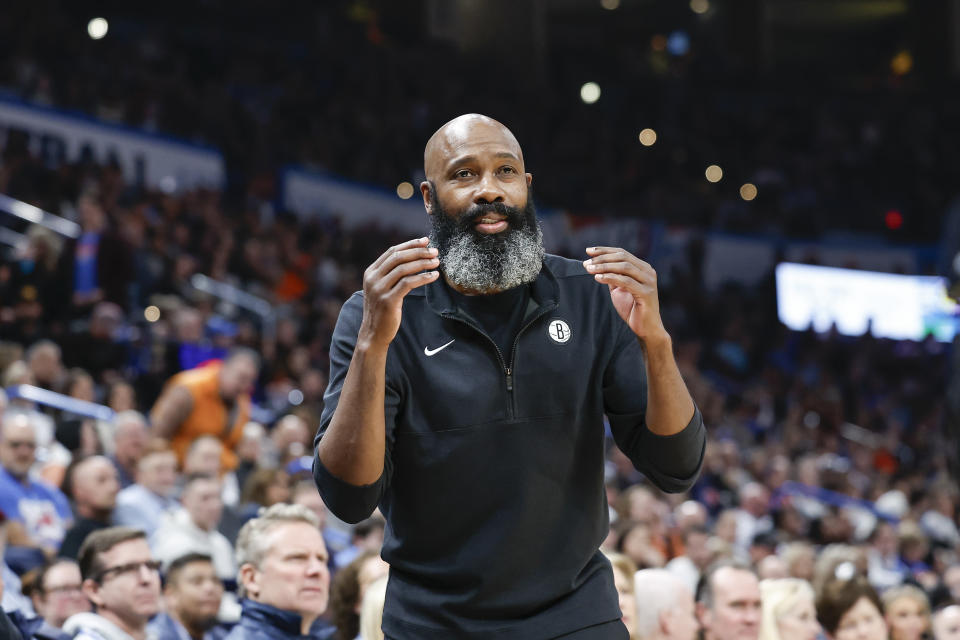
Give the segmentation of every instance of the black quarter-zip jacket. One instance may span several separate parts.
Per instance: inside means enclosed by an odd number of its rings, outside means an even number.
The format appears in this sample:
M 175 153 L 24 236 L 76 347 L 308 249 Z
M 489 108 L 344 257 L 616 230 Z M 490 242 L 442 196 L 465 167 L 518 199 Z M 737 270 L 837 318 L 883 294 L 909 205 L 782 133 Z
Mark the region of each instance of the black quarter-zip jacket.
M 681 492 L 693 485 L 702 463 L 706 437 L 699 410 L 683 431 L 672 436 L 656 436 L 643 423 L 648 391 L 641 343 L 614 310 L 607 285 L 598 284 L 579 262 L 548 254 L 531 290 L 530 301 L 511 354 L 504 354 L 471 318 L 455 307 L 445 283 L 439 280 L 410 292 L 404 299 L 401 326 L 387 353 L 385 394 L 386 452 L 383 475 L 374 485 L 354 486 L 331 475 L 314 454 L 314 475 L 320 493 L 333 514 L 352 523 L 365 518 L 379 505 L 387 520 L 382 557 L 391 565 L 382 629 L 390 638 L 549 638 L 621 617 L 610 565 L 598 550 L 610 529 L 604 483 L 605 414 L 617 445 L 654 484 L 668 492 Z M 317 442 L 321 439 L 337 407 L 362 318 L 363 294 L 357 292 L 343 305 L 330 349 L 331 372 Z

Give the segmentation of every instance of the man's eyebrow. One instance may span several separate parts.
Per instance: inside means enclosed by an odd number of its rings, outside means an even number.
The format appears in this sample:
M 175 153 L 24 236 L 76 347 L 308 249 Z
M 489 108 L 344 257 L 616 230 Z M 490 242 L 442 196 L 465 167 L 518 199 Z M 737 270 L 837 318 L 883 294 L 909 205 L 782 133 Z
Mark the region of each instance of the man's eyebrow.
M 478 158 L 474 155 L 466 155 L 455 158 L 448 163 L 448 167 L 452 167 L 467 163 L 476 162 Z M 501 151 L 494 154 L 494 157 L 511 159 L 519 161 L 519 157 L 514 153 L 507 151 Z

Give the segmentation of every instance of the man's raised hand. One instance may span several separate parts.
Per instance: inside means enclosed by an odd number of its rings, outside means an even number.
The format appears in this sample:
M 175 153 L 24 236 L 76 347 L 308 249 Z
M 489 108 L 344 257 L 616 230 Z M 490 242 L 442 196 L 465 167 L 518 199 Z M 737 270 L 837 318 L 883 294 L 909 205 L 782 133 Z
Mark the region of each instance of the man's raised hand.
M 612 301 L 619 315 L 630 327 L 633 332 L 646 344 L 669 341 L 669 337 L 662 323 L 659 308 L 656 273 L 652 266 L 621 248 L 609 247 L 590 247 L 585 250 L 593 257 L 583 262 L 587 270 L 599 283 L 608 284 Z
M 358 338 L 358 346 L 386 349 L 395 337 L 400 325 L 403 297 L 413 289 L 436 280 L 439 274 L 435 269 L 439 266 L 436 249 L 428 246 L 428 238 L 423 237 L 405 242 L 390 248 L 365 270 L 363 281 L 364 301 L 363 316 Z

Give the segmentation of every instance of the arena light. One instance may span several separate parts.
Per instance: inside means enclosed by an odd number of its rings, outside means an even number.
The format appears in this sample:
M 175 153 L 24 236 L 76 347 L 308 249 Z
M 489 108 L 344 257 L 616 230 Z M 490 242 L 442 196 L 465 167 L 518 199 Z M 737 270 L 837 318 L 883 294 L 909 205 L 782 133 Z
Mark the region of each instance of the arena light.
M 87 26 L 87 31 L 90 38 L 94 40 L 99 40 L 106 36 L 109 28 L 107 20 L 101 17 L 97 17 L 90 20 Z
M 152 323 L 156 322 L 160 319 L 161 313 L 159 308 L 155 305 L 151 305 L 146 307 L 144 311 L 144 317 L 146 321 Z
M 757 197 L 758 193 L 757 187 L 751 183 L 746 183 L 741 186 L 740 190 L 740 195 L 743 200 L 747 201 L 751 201 Z
M 653 129 L 649 128 L 644 128 L 639 134 L 639 140 L 642 145 L 647 147 L 651 146 L 656 143 L 657 138 L 657 134 Z
M 720 181 L 723 177 L 723 173 L 722 169 L 718 165 L 712 164 L 707 167 L 705 171 L 705 176 L 708 181 L 712 183 L 716 183 Z
M 906 50 L 900 50 L 892 59 L 890 65 L 891 71 L 896 75 L 900 76 L 905 75 L 910 72 L 913 66 L 913 59 L 911 53 Z
M 609 10 L 616 10 L 620 5 L 620 0 L 601 0 L 600 4 L 604 9 Z
M 690 7 L 693 12 L 697 14 L 701 15 L 705 13 L 710 10 L 710 5 L 708 0 L 690 0 Z
M 288 394 L 288 403 L 294 406 L 299 406 L 304 400 L 304 395 L 301 390 L 297 389 L 292 389 Z
M 580 88 L 580 96 L 582 101 L 586 104 L 591 104 L 596 103 L 599 99 L 601 94 L 601 90 L 599 86 L 596 82 L 587 82 Z
M 414 186 L 409 182 L 405 181 L 397 185 L 396 192 L 399 198 L 406 200 L 412 197 L 414 192 Z

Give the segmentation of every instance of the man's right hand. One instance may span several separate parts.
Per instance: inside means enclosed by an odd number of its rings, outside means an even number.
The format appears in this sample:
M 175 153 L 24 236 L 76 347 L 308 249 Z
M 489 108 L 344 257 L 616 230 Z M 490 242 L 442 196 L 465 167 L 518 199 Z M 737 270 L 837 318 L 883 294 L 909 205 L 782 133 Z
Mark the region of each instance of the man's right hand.
M 404 242 L 387 250 L 365 270 L 363 282 L 364 299 L 363 316 L 358 338 L 358 348 L 379 348 L 385 351 L 396 335 L 400 325 L 403 298 L 414 288 L 430 283 L 438 277 L 439 271 L 432 270 L 439 266 L 436 249 L 428 246 L 429 239 L 425 237 Z

